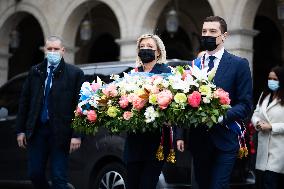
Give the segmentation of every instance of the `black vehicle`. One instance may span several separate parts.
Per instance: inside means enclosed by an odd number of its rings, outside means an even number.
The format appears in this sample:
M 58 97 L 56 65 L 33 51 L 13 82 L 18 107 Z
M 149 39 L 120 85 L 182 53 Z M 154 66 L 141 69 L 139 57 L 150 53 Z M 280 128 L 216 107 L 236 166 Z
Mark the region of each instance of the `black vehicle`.
M 69 165 L 69 173 L 71 185 L 78 189 L 125 189 L 125 182 L 126 176 L 125 165 L 123 161 L 123 151 L 125 136 L 124 134 L 111 136 L 106 130 L 101 129 L 95 136 L 86 136 L 79 150 L 71 154 Z M 15 77 L 10 80 L 0 88 L 0 155 L 0 187 L 11 185 L 20 188 L 29 188 L 32 184 L 28 181 L 27 174 L 27 155 L 25 150 L 19 148 L 17 145 L 15 131 L 15 122 L 20 94 L 23 83 L 28 73 L 24 73 Z M 187 150 L 183 153 L 177 152 L 177 164 L 170 164 L 166 163 L 161 174 L 157 188 L 191 188 L 195 184 L 192 179 L 191 158 L 189 151 Z M 86 80 L 91 81 L 98 76 L 108 82 L 108 75 L 114 73 L 118 74 L 124 71 L 129 71 L 130 67 L 134 65 L 133 62 L 111 62 L 109 63 L 94 64 L 78 65 L 85 72 Z M 241 189 L 248 188 L 252 188 L 254 181 L 253 177 L 249 177 L 248 159 L 237 161 L 232 177 L 231 187 Z M 188 62 L 175 60 L 168 63 L 172 66 L 179 64 L 185 64 Z

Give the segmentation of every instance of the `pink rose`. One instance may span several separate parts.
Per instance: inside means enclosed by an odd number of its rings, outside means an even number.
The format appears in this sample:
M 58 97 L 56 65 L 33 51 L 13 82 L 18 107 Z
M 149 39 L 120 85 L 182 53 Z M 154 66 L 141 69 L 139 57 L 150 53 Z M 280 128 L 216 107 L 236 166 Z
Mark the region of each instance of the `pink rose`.
M 201 102 L 201 95 L 198 91 L 194 91 L 193 93 L 188 96 L 188 104 L 193 107 L 199 107 L 199 106 Z
M 91 87 L 93 91 L 94 91 L 98 90 L 101 86 L 99 83 L 92 83 Z
M 141 110 L 145 105 L 147 101 L 148 100 L 143 99 L 136 95 L 137 96 L 133 96 L 132 103 L 134 108 L 138 110 Z
M 76 111 L 76 115 L 80 116 L 83 115 L 82 110 L 79 106 L 77 106 Z
M 118 94 L 118 92 L 116 88 L 115 84 L 111 84 L 106 87 L 107 88 L 102 89 L 103 94 L 104 94 L 109 97 L 109 96 L 114 97 L 116 97 Z
M 151 83 L 158 82 L 156 83 L 161 83 L 163 81 L 163 77 L 158 75 L 153 75 L 151 78 Z
M 91 122 L 95 122 L 97 118 L 97 115 L 95 111 L 93 110 L 91 110 L 87 112 L 87 119 Z
M 133 116 L 132 112 L 128 111 L 126 111 L 125 113 L 124 111 L 123 118 L 126 120 L 128 120 Z
M 130 93 L 127 97 L 128 101 L 132 103 L 133 102 L 133 98 L 136 96 L 138 96 L 133 93 Z
M 171 92 L 172 91 L 166 90 L 165 90 L 161 91 L 161 92 L 157 94 L 157 102 L 160 108 L 160 109 L 164 110 L 162 109 L 166 109 L 171 102 L 173 98 L 173 96 Z
M 119 104 L 121 108 L 126 108 L 129 104 L 129 102 L 127 96 L 121 96 L 119 100 Z
M 220 104 L 224 105 L 228 105 L 230 104 L 230 100 L 229 93 L 220 88 L 215 91 L 214 92 L 214 96 L 215 98 L 219 98 L 219 100 Z
M 158 92 L 160 91 L 158 87 L 154 86 L 151 88 L 151 93 L 154 94 L 160 93 Z

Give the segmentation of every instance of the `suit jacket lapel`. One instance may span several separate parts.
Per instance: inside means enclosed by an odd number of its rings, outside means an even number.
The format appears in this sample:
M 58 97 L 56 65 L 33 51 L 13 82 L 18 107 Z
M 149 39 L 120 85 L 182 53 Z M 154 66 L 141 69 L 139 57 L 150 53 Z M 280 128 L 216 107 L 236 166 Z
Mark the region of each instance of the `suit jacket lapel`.
M 230 65 L 232 62 L 230 61 L 231 57 L 227 51 L 225 50 L 219 63 L 215 76 L 214 81 L 216 85 L 222 78 L 223 78 L 224 74 L 230 67 Z

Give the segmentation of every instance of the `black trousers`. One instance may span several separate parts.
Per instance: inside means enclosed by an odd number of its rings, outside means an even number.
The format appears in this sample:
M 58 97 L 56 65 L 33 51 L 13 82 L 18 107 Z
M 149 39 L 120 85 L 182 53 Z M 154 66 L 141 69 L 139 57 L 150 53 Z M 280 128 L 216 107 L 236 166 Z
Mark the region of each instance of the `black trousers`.
M 127 164 L 127 189 L 155 189 L 163 166 L 163 161 L 153 160 L 148 160 L 150 161 L 129 162 Z
M 283 189 L 284 187 L 284 174 L 282 174 L 270 171 L 264 171 L 256 170 L 256 189 Z

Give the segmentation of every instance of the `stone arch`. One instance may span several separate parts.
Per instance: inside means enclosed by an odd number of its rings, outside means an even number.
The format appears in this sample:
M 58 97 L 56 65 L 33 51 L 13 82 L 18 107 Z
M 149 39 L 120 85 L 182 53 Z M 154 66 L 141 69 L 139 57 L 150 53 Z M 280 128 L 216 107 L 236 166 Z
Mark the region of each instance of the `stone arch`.
M 118 45 L 115 40 L 120 38 L 120 32 L 118 22 L 115 16 L 110 8 L 105 4 L 101 3 L 91 9 L 89 14 L 84 19 L 88 18 L 92 18 L 93 22 L 91 39 L 87 41 L 82 41 L 80 38 L 80 27 L 78 28 L 76 38 L 75 44 L 78 49 L 76 53 L 75 60 L 76 64 L 80 63 L 93 62 L 97 62 L 102 61 L 100 62 L 111 61 L 117 61 L 119 58 L 119 49 Z
M 0 26 L 1 30 L 3 29 L 8 30 L 12 27 L 18 22 L 19 22 L 20 17 L 16 18 L 12 16 L 14 15 L 18 12 L 25 12 L 32 15 L 32 16 L 36 18 L 36 19 L 39 23 L 42 29 L 44 36 L 48 36 L 50 33 L 50 28 L 48 24 L 48 22 L 46 18 L 42 13 L 39 8 L 30 3 L 26 2 L 21 2 L 21 3 L 17 5 L 16 13 L 15 10 L 15 6 L 9 6 L 6 10 L 1 13 L 2 14 L 0 18 Z M 1 45 L 1 41 L 0 42 Z
M 226 9 L 223 3 L 222 2 L 224 1 L 220 0 L 208 0 L 208 2 L 210 5 L 212 9 L 213 13 L 213 15 L 217 15 L 223 17 L 224 17 L 225 13 L 225 10 L 229 8 L 226 7 Z M 209 14 L 208 16 L 210 16 Z
M 154 32 L 154 30 L 157 24 L 157 21 L 162 12 L 166 6 L 170 1 L 171 0 L 156 0 L 158 1 L 152 0 L 146 0 L 141 7 L 141 14 L 137 14 L 137 17 L 134 19 L 136 24 L 136 31 L 133 32 L 138 35 L 139 35 L 143 33 L 150 33 Z
M 114 15 L 116 20 L 118 23 L 119 31 L 119 35 L 121 35 L 125 32 L 127 31 L 127 21 L 126 17 L 127 18 L 124 14 L 123 9 L 119 1 L 115 0 L 103 0 L 99 1 L 81 0 L 76 0 L 69 4 L 66 10 L 63 15 L 60 23 L 63 23 L 61 27 L 60 27 L 58 31 L 59 35 L 61 35 L 65 41 L 67 47 L 67 51 L 66 56 L 67 61 L 72 62 L 75 60 L 75 54 L 78 49 L 76 46 L 76 37 L 78 30 L 79 27 L 82 20 L 89 10 L 90 12 L 92 8 L 93 8 L 100 4 L 104 4 L 105 5 L 111 10 Z M 88 5 L 88 7 L 85 6 Z
M 25 19 L 25 17 L 30 16 L 39 24 L 39 27 L 43 36 L 42 37 L 46 36 L 49 32 L 49 28 L 46 19 L 42 13 L 38 8 L 33 5 L 29 3 L 22 3 L 17 5 L 17 9 L 15 11 L 15 6 L 13 5 L 8 7 L 1 13 L 0 22 L 0 76 L 0 85 L 7 81 L 8 77 L 9 64 L 9 60 L 12 54 L 9 53 L 9 37 L 10 33 L 21 21 Z
M 139 24 L 141 22 L 140 31 L 144 32 L 153 32 L 159 34 L 164 34 L 160 35 L 168 47 L 167 51 L 171 49 L 180 48 L 177 46 L 184 46 L 184 50 L 183 56 L 178 55 L 178 57 L 169 57 L 172 58 L 192 59 L 195 55 L 199 49 L 199 36 L 201 32 L 202 21 L 204 17 L 212 14 L 212 10 L 209 4 L 206 0 L 200 1 L 194 1 L 180 0 L 175 2 L 175 6 L 178 14 L 179 26 L 178 34 L 184 37 L 179 39 L 180 36 L 173 37 L 177 39 L 172 39 L 168 37 L 169 35 L 165 33 L 166 29 L 166 15 L 173 5 L 171 1 L 158 1 L 148 1 L 144 3 L 144 9 L 142 8 L 144 15 L 139 15 L 140 17 L 144 16 L 142 22 L 137 19 Z M 203 11 L 194 11 L 201 7 L 202 7 Z M 169 55 L 171 54 L 169 51 Z M 147 11 L 146 6 L 148 9 Z
M 238 25 L 242 28 L 253 29 L 254 19 L 256 15 L 258 8 L 260 5 L 262 0 L 248 0 L 246 1 L 236 1 L 236 3 L 238 2 L 239 4 L 238 8 L 235 9 L 235 13 L 234 14 L 238 11 L 240 12 L 239 15 L 240 16 L 233 16 L 234 20 L 232 20 L 232 23 L 238 23 Z
M 103 3 L 107 5 L 113 12 L 119 24 L 120 33 L 124 33 L 127 28 L 126 27 L 127 25 L 125 21 L 126 16 L 125 16 L 123 10 L 122 12 L 122 7 L 119 1 L 113 0 L 94 1 L 86 0 L 77 0 L 72 2 L 67 8 L 62 17 L 62 19 L 60 23 L 64 23 L 57 33 L 62 34 L 63 38 L 71 43 L 70 46 L 73 46 L 75 43 L 75 39 L 77 31 L 77 29 L 79 26 L 81 21 L 86 13 L 87 13 L 85 3 L 89 3 L 90 7 L 94 7 L 99 3 Z
M 253 0 L 233 1 L 213 0 L 208 0 L 213 10 L 214 14 L 222 17 L 227 21 L 225 22 L 230 23 L 230 29 L 238 29 L 242 28 L 251 29 L 253 28 L 253 22 L 258 8 L 262 0 Z

